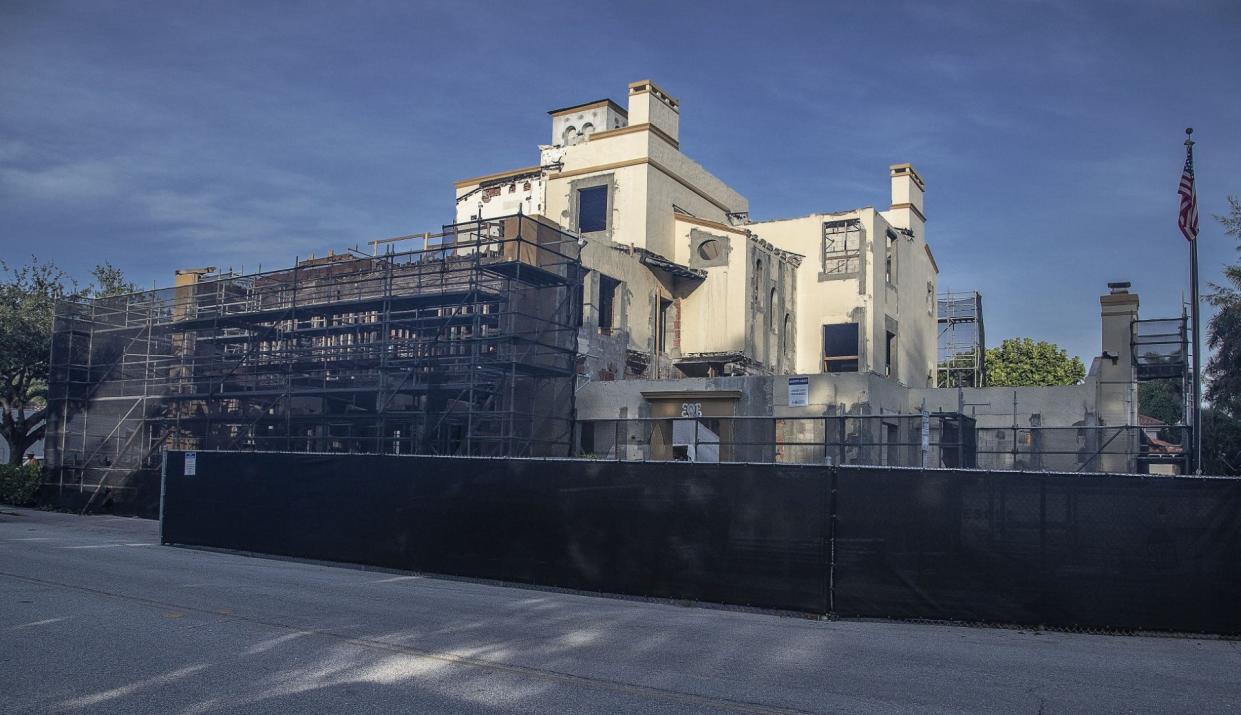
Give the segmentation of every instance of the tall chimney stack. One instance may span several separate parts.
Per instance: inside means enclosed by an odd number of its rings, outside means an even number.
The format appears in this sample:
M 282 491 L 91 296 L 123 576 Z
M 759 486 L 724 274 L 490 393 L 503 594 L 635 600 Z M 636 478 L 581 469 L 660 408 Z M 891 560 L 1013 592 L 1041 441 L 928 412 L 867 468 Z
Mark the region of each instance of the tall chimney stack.
M 924 205 L 925 184 L 912 165 L 908 163 L 890 165 L 891 187 L 891 205 L 889 211 L 883 212 L 893 226 L 912 230 L 917 235 L 922 236 L 926 220 Z
M 1129 290 L 1131 286 L 1128 282 L 1108 283 L 1109 292 L 1099 298 L 1101 313 L 1101 354 L 1097 360 L 1097 379 L 1096 412 L 1100 425 L 1112 427 L 1138 426 L 1138 392 L 1132 345 L 1134 324 L 1139 314 L 1139 296 Z M 1098 466 L 1094 468 L 1100 471 L 1133 471 L 1136 467 L 1131 455 L 1136 454 L 1138 437 L 1134 429 L 1125 434 L 1118 434 L 1104 447 L 1099 447 Z
M 675 142 L 679 142 L 679 102 L 649 80 L 643 80 L 629 84 L 628 109 L 628 118 L 630 126 L 648 123 L 668 136 Z

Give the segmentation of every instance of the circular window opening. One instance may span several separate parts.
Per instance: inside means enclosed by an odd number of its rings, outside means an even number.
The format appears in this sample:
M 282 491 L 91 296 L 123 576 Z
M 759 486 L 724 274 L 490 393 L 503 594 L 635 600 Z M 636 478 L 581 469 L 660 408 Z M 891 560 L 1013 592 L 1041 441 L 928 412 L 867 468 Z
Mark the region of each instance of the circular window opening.
M 707 261 L 717 260 L 722 255 L 722 247 L 719 241 L 714 239 L 708 239 L 703 241 L 698 245 L 697 252 L 700 258 Z

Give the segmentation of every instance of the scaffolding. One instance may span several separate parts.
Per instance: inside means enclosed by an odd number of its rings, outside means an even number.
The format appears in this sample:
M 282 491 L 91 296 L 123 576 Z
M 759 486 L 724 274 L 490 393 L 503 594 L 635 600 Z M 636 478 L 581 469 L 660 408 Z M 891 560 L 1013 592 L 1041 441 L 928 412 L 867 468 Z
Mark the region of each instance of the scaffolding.
M 521 457 L 569 455 L 572 448 L 578 287 L 582 279 L 579 241 L 543 219 L 518 215 L 445 226 L 443 231 L 372 243 L 374 256 L 352 253 L 302 261 L 290 269 L 248 275 L 180 272 L 176 287 L 112 297 L 60 302 L 56 309 L 49 390 L 48 464 L 56 484 L 97 492 L 105 486 L 123 486 L 125 475 L 157 466 L 161 449 L 424 454 Z
M 1155 419 L 1143 402 L 1147 393 L 1139 387 L 1139 418 L 1143 426 L 1141 437 L 1142 445 L 1149 448 L 1139 461 L 1144 470 L 1155 464 L 1170 465 L 1181 473 L 1190 473 L 1189 459 L 1192 430 L 1192 391 L 1188 318 L 1183 315 L 1178 318 L 1135 320 L 1131 327 L 1131 350 L 1136 379 L 1140 383 L 1162 383 L 1180 402 L 1175 419 L 1170 424 Z
M 975 291 L 965 292 L 940 294 L 937 299 L 938 353 L 936 383 L 937 387 L 985 387 L 985 338 L 981 295 Z

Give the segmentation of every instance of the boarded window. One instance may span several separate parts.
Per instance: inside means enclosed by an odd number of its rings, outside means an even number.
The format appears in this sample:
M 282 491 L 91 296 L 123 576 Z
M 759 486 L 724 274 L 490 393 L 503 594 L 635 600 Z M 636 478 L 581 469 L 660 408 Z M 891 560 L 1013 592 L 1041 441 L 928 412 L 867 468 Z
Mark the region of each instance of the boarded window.
M 857 322 L 823 325 L 823 372 L 855 372 L 859 371 L 858 326 Z
M 608 188 L 603 186 L 578 189 L 578 232 L 587 233 L 603 231 L 607 230 L 607 220 Z
M 860 222 L 856 219 L 839 221 L 824 222 L 823 251 L 823 273 L 829 277 L 851 275 L 860 272 L 862 229 Z

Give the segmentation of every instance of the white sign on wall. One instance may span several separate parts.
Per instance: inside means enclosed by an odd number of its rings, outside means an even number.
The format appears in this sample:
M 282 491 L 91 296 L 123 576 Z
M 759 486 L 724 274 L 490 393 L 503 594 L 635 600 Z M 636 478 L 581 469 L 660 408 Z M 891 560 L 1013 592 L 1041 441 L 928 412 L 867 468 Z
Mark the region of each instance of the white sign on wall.
M 801 377 L 790 377 L 788 381 L 788 406 L 792 407 L 797 406 L 808 406 L 808 377 L 803 376 Z
M 184 462 L 184 470 L 183 472 L 184 476 L 196 476 L 196 452 L 186 452 Z

